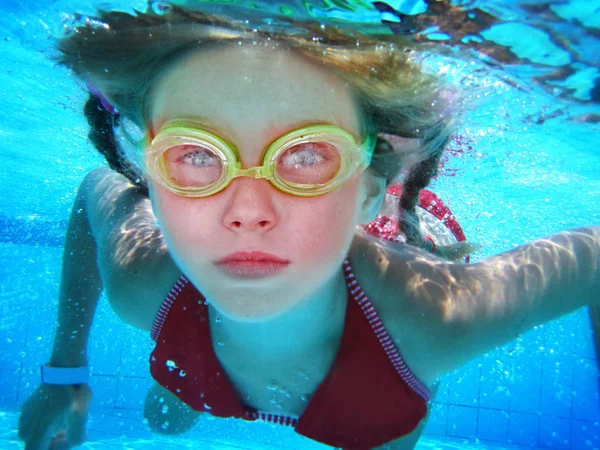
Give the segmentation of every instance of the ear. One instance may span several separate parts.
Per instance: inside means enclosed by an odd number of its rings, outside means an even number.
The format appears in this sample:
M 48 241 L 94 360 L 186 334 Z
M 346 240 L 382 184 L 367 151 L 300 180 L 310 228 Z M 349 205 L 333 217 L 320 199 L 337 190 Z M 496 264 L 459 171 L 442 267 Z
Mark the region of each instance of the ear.
M 368 171 L 363 174 L 363 180 L 365 192 L 365 197 L 361 209 L 359 217 L 359 223 L 365 224 L 375 219 L 382 206 L 386 192 L 386 178 L 378 177 Z

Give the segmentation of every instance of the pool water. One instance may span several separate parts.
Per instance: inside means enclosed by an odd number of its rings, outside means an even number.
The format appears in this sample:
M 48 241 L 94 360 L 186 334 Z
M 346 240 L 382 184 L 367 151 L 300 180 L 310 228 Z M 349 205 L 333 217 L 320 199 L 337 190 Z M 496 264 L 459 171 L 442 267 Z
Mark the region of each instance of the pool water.
M 522 2 L 514 1 L 456 1 L 449 4 L 495 16 L 497 24 L 480 30 L 478 36 L 490 45 L 440 52 L 433 46 L 420 56 L 426 69 L 438 73 L 465 93 L 457 107 L 463 111 L 459 131 L 448 152 L 441 174 L 430 187 L 451 207 L 469 240 L 483 244 L 474 261 L 557 231 L 600 222 L 600 124 L 594 119 L 600 112 L 598 34 L 600 27 L 600 1 Z M 74 9 L 88 14 L 100 3 L 56 1 L 48 4 L 33 0 L 25 3 L 6 1 L 0 7 L 2 28 L 0 78 L 0 336 L 0 449 L 21 448 L 15 432 L 19 408 L 39 383 L 39 365 L 48 358 L 53 338 L 61 260 L 62 236 L 78 184 L 88 171 L 103 164 L 86 139 L 87 125 L 81 114 L 85 93 L 69 74 L 52 62 L 52 40 Z M 598 393 L 598 367 L 586 308 L 539 327 L 510 343 L 475 360 L 443 378 L 420 449 L 521 448 L 584 449 L 600 448 L 600 399 Z M 151 345 L 150 337 L 119 322 L 103 298 L 93 328 L 90 343 L 91 385 L 95 395 L 89 427 L 89 442 L 82 448 L 105 449 L 318 449 L 326 447 L 295 435 L 290 429 L 204 417 L 193 431 L 179 438 L 152 435 L 143 422 L 141 408 L 149 381 L 147 361 Z M 339 7 L 343 2 L 323 2 L 318 10 L 356 16 L 361 10 Z M 382 4 L 418 11 L 422 2 L 378 2 L 378 11 L 388 10 Z M 570 76 L 544 78 L 550 71 L 562 66 L 571 68 Z M 444 43 L 443 26 L 429 32 L 431 42 Z M 502 47 L 512 51 L 502 64 L 491 64 L 490 58 L 500 58 Z M 127 7 L 145 8 L 145 2 L 127 2 Z M 374 8 L 366 16 L 375 17 Z

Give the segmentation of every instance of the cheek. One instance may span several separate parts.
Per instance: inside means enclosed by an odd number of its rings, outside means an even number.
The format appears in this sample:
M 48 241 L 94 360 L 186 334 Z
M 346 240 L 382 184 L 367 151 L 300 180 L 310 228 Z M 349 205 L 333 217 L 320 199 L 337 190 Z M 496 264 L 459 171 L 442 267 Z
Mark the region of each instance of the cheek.
M 275 192 L 271 204 L 277 212 L 277 226 L 261 241 L 271 252 L 278 248 L 287 253 L 289 257 L 297 260 L 317 263 L 322 259 L 338 258 L 347 251 L 355 232 L 361 195 L 361 182 L 354 180 L 324 196 L 301 198 Z M 211 258 L 222 254 L 225 250 L 232 251 L 231 233 L 224 229 L 223 222 L 217 219 L 223 215 L 223 206 L 216 196 L 203 199 L 201 203 L 196 200 L 175 195 L 157 185 L 151 189 L 151 198 L 153 209 L 172 255 L 178 262 L 183 263 L 182 258 L 199 262 L 197 258 Z
M 198 202 L 193 199 L 178 196 L 158 187 L 151 190 L 151 198 L 153 209 L 171 253 L 187 253 L 185 249 L 197 248 L 198 246 L 209 247 L 210 242 L 214 245 L 215 239 L 218 235 L 216 232 L 214 220 L 208 220 L 216 214 L 211 206 L 212 202 L 206 200 L 202 202 L 202 209 L 198 208 Z
M 294 215 L 300 226 L 299 235 L 299 251 L 302 255 L 311 256 L 339 255 L 347 251 L 355 232 L 359 214 L 360 194 L 360 183 L 346 183 L 348 184 L 327 195 L 310 199 L 300 199 L 305 202 L 303 207 L 299 207 Z

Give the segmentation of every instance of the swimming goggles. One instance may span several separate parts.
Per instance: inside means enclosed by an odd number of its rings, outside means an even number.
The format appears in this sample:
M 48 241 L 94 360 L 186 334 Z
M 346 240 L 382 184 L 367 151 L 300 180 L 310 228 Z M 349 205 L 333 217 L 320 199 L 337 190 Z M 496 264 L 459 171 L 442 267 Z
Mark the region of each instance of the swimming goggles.
M 297 196 L 317 196 L 330 192 L 350 178 L 354 174 L 369 166 L 376 140 L 374 135 L 359 144 L 351 134 L 336 126 L 328 124 L 310 125 L 288 132 L 271 143 L 264 152 L 261 166 L 242 169 L 237 147 L 210 132 L 181 121 L 168 121 L 150 143 L 148 137 L 142 143 L 145 166 L 151 177 L 166 189 L 178 195 L 190 197 L 204 197 L 216 194 L 224 189 L 237 177 L 247 177 L 267 180 L 280 191 Z

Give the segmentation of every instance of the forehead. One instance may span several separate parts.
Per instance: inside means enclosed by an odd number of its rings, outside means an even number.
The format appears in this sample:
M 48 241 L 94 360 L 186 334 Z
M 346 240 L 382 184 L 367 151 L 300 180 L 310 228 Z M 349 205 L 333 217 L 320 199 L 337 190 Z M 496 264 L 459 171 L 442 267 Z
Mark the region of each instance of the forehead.
M 274 47 L 249 44 L 223 46 L 195 51 L 173 65 L 158 81 L 153 90 L 151 101 L 151 117 L 153 130 L 157 130 L 167 119 L 186 118 L 206 122 L 231 138 L 247 140 L 258 134 L 271 137 L 303 124 L 322 122 L 335 124 L 356 135 L 360 132 L 359 114 L 349 88 L 341 79 L 325 69 L 290 51 Z

